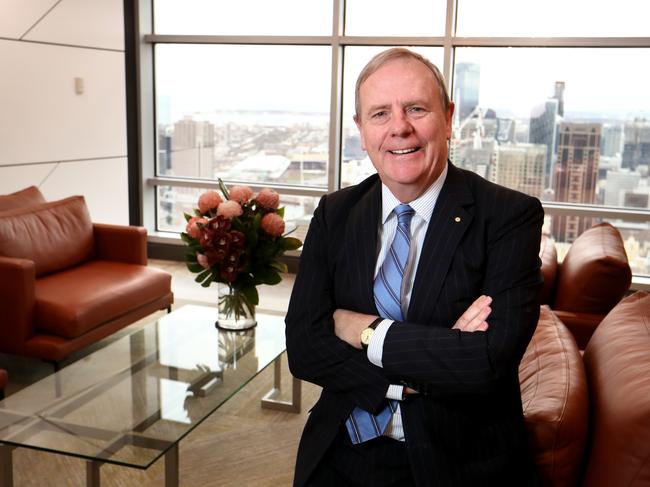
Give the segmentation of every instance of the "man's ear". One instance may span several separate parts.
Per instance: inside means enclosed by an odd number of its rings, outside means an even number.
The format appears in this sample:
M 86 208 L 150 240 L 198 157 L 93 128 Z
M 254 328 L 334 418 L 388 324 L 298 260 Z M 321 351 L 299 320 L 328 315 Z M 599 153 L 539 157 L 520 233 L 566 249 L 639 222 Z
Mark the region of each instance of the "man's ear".
M 452 135 L 452 123 L 453 115 L 455 110 L 455 106 L 454 102 L 450 101 L 445 115 L 446 129 L 446 135 L 447 139 L 451 139 Z
M 359 131 L 360 135 L 361 148 L 365 151 L 367 151 L 365 143 L 364 131 L 363 130 L 360 117 L 360 116 L 356 114 L 352 117 Z

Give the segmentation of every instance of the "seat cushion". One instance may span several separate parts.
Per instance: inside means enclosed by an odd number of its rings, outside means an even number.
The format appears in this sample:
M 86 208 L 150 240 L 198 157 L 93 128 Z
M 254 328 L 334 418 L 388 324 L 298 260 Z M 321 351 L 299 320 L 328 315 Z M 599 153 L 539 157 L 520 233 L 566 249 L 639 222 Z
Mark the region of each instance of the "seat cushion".
M 540 249 L 539 256 L 541 260 L 541 270 L 544 282 L 541 292 L 540 303 L 550 305 L 553 298 L 558 268 L 557 255 L 557 251 L 553 241 L 543 234 L 540 244 Z
M 4 211 L 29 207 L 45 203 L 46 201 L 39 189 L 35 186 L 31 186 L 25 189 L 6 195 L 0 195 L 0 211 Z
M 586 377 L 581 355 L 570 332 L 547 306 L 542 306 L 538 325 L 519 366 L 520 384 L 525 421 L 532 453 L 544 485 L 552 485 L 556 487 L 577 485 L 585 449 L 588 425 L 588 394 Z
M 553 309 L 605 315 L 616 305 L 630 287 L 632 275 L 622 239 L 618 230 L 608 223 L 602 223 L 591 228 L 581 234 L 572 244 L 559 269 Z
M 584 353 L 584 360 L 590 387 L 591 415 L 591 446 L 584 485 L 589 487 L 624 486 L 650 486 L 650 293 L 638 292 L 621 301 L 603 320 L 594 333 Z
M 91 261 L 79 266 L 36 280 L 36 302 L 35 325 L 37 331 L 50 333 L 59 336 L 69 338 L 77 337 L 102 324 L 134 310 L 171 292 L 171 276 L 166 272 L 140 265 L 106 261 Z
M 40 276 L 68 268 L 91 258 L 94 252 L 93 228 L 84 198 L 80 196 L 74 196 L 62 200 L 0 213 L 0 256 L 28 259 L 34 262 L 36 275 Z

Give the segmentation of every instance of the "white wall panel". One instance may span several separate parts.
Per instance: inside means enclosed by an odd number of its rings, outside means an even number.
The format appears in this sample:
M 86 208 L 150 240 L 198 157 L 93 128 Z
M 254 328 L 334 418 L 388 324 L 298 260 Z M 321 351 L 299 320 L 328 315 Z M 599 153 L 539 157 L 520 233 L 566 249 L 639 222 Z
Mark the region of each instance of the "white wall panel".
M 0 0 L 0 37 L 19 38 L 23 35 L 55 4 L 57 0 Z
M 103 48 L 124 50 L 123 5 L 122 0 L 62 0 L 24 39 Z
M 83 161 L 59 164 L 40 188 L 47 200 L 55 200 L 78 194 L 84 195 L 93 222 L 120 224 L 128 224 L 129 220 L 128 207 L 128 189 L 127 158 L 116 158 L 114 159 Z
M 0 166 L 0 194 L 8 194 L 25 188 L 32 185 L 39 186 L 40 182 L 44 180 L 50 171 L 54 168 L 55 164 L 40 164 L 36 165 L 31 165 L 7 167 Z
M 0 78 L 0 131 L 3 141 L 0 145 L 0 165 L 31 162 L 45 162 L 70 159 L 81 159 L 97 157 L 120 157 L 126 155 L 126 127 L 124 61 L 124 53 L 0 40 L 0 57 L 3 61 L 3 74 Z M 82 77 L 85 91 L 80 95 L 74 93 L 74 77 Z

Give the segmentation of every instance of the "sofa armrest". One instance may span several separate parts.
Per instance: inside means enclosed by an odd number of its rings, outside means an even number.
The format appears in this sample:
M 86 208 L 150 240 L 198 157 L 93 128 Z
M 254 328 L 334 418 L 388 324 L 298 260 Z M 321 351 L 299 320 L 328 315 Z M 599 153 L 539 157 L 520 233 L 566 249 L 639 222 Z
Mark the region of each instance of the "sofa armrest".
M 0 256 L 0 351 L 21 354 L 25 343 L 34 333 L 35 291 L 36 270 L 34 262 L 30 260 Z
M 584 350 L 597 327 L 605 316 L 606 315 L 584 313 L 553 309 L 553 311 L 558 318 L 562 321 L 571 332 L 580 350 Z
M 147 235 L 146 231 L 143 227 L 102 224 L 93 223 L 94 232 L 95 254 L 96 259 L 115 261 L 143 265 L 147 265 Z

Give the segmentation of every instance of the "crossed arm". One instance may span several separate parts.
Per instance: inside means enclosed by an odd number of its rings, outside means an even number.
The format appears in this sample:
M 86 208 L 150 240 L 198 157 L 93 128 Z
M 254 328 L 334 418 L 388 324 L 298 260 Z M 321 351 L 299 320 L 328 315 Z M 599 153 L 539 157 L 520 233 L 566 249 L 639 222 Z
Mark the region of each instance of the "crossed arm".
M 343 309 L 338 309 L 333 313 L 334 323 L 334 329 L 336 336 L 350 345 L 358 349 L 361 349 L 360 337 L 361 331 L 367 327 L 378 317 Z M 491 311 L 490 305 L 492 301 L 491 297 L 483 295 L 474 301 L 457 321 L 452 328 L 465 332 L 486 331 L 488 327 L 487 319 Z

